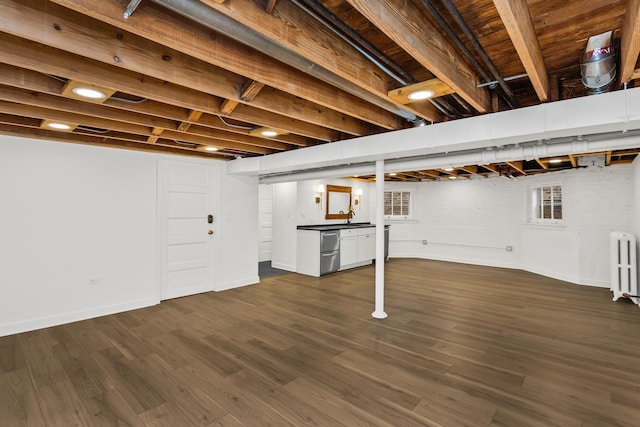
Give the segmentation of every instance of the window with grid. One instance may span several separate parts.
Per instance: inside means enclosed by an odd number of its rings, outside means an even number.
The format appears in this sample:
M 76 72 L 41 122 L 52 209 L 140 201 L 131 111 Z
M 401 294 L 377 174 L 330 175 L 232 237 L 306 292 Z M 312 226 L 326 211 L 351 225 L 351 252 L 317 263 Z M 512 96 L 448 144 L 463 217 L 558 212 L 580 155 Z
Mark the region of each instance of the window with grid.
M 555 185 L 549 186 L 538 187 L 534 189 L 534 219 L 545 222 L 547 221 L 554 222 L 561 221 L 563 217 L 562 200 L 562 189 L 560 185 Z
M 407 191 L 384 191 L 384 214 L 386 219 L 405 219 L 409 217 L 411 212 L 410 206 L 411 198 L 411 193 Z

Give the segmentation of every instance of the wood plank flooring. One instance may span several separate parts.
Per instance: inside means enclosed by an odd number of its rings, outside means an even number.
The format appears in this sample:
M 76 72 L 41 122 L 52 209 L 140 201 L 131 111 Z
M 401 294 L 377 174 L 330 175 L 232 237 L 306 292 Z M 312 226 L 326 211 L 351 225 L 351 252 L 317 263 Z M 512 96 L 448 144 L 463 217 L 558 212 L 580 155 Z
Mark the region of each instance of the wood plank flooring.
M 386 264 L 386 320 L 372 319 L 374 267 L 365 267 L 316 278 L 290 274 L 264 279 L 261 284 L 218 293 L 209 293 L 167 301 L 153 307 L 0 338 L 0 426 L 334 426 L 640 426 L 640 309 L 626 300 L 613 303 L 607 289 L 578 286 L 520 271 L 423 260 L 393 259 Z

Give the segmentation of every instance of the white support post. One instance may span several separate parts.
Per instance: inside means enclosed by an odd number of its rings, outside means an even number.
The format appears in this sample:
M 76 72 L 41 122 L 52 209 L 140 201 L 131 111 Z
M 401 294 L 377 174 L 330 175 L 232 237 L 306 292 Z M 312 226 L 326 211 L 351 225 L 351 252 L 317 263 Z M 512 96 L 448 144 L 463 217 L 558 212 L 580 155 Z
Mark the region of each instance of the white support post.
M 388 316 L 384 309 L 384 257 L 385 253 L 384 244 L 385 237 L 384 222 L 384 160 L 377 160 L 376 163 L 376 259 L 375 282 L 375 310 L 371 316 L 378 319 L 384 319 Z

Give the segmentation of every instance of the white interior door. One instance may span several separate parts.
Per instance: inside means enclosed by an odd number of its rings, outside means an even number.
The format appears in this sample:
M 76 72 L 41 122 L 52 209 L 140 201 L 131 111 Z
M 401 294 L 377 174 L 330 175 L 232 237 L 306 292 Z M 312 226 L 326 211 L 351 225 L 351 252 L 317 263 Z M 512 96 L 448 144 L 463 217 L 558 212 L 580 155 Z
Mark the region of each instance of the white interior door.
M 273 189 L 271 185 L 261 184 L 259 186 L 259 221 L 260 239 L 259 262 L 268 261 L 272 260 L 272 243 L 273 227 L 272 223 L 273 219 Z
M 213 253 L 216 219 L 213 210 L 213 190 L 214 166 L 202 164 L 167 160 L 163 160 L 159 169 L 161 188 L 160 195 L 161 209 L 160 220 L 162 231 L 162 252 L 161 293 L 160 298 L 164 300 L 213 290 Z M 213 220 L 211 224 L 209 214 Z

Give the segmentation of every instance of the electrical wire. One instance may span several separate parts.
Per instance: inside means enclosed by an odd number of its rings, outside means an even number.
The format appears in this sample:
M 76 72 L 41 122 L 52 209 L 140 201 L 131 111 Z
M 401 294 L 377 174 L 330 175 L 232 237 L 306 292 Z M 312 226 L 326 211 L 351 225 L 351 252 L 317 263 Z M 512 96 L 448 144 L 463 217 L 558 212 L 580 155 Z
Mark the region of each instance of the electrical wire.
M 136 104 L 142 103 L 148 100 L 148 98 L 142 98 L 134 100 L 123 98 L 118 97 L 114 96 L 111 96 L 109 99 L 113 100 L 118 101 L 129 103 Z
M 237 125 L 226 122 L 222 116 L 218 115 L 217 117 L 227 126 L 234 128 L 248 130 L 253 130 L 259 128 L 259 125 L 258 127 L 254 126 L 245 126 Z

